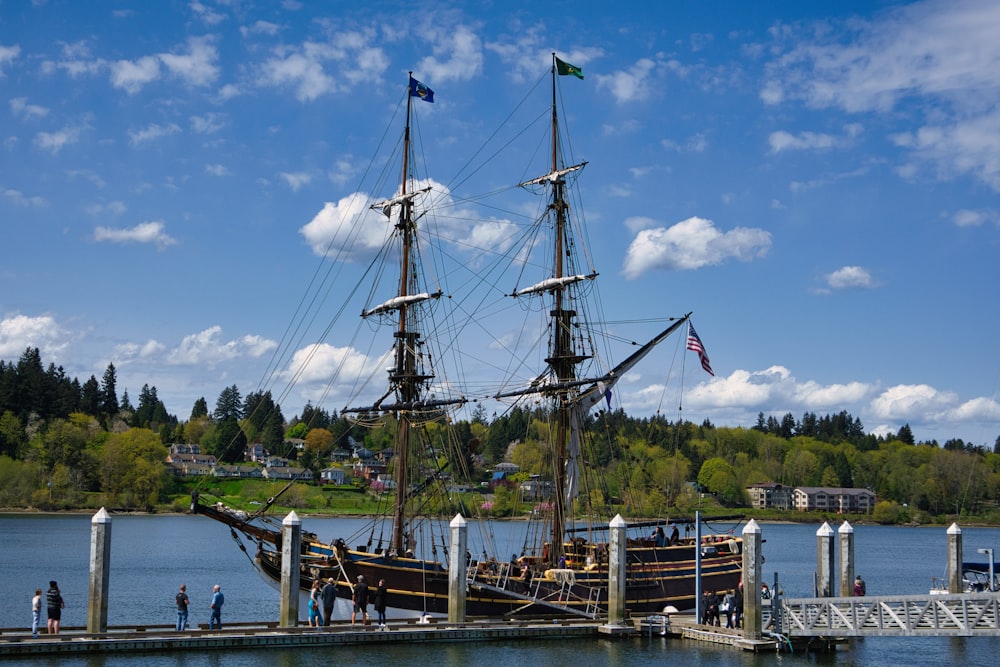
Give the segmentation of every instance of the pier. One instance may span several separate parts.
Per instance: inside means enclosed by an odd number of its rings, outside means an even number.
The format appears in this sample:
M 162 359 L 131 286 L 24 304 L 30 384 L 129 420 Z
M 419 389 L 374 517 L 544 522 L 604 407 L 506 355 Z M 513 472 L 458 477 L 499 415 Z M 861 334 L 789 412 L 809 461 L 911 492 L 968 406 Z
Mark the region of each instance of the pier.
M 495 618 L 466 615 L 465 598 L 478 585 L 465 569 L 465 520 L 458 515 L 452 523 L 451 573 L 454 578 L 447 615 L 389 622 L 388 631 L 373 625 L 354 625 L 341 621 L 324 628 L 309 627 L 299 620 L 297 567 L 283 568 L 278 617 L 259 621 L 226 624 L 223 629 L 210 630 L 204 623 L 178 633 L 172 625 L 107 626 L 111 519 L 102 509 L 92 520 L 91 583 L 86 625 L 63 627 L 61 634 L 50 636 L 43 631 L 34 639 L 29 628 L 0 628 L 0 658 L 81 654 L 137 654 L 191 650 L 202 651 L 306 647 L 485 642 L 536 641 L 633 637 L 633 641 L 656 636 L 713 643 L 751 652 L 820 650 L 827 651 L 861 637 L 1000 637 L 1000 594 L 993 592 L 964 593 L 957 589 L 968 586 L 961 578 L 962 531 L 954 524 L 947 532 L 948 579 L 951 592 L 922 595 L 851 596 L 854 571 L 853 531 L 847 521 L 835 532 L 826 524 L 817 531 L 817 596 L 797 599 L 785 597 L 775 572 L 772 598 L 762 597 L 761 527 L 751 520 L 743 530 L 743 581 L 746 591 L 740 628 L 725 628 L 698 623 L 701 613 L 680 613 L 671 608 L 647 616 L 630 615 L 624 605 L 627 582 L 623 565 L 626 559 L 625 522 L 618 516 L 611 523 L 611 545 L 607 613 L 602 615 L 596 606 L 586 614 L 570 615 L 556 601 L 544 603 L 527 594 L 525 602 L 536 607 L 535 617 Z M 301 524 L 292 512 L 283 523 L 290 545 Z M 284 558 L 294 565 L 294 550 Z M 840 540 L 840 549 L 832 549 L 835 536 Z
M 63 628 L 60 634 L 52 636 L 41 634 L 34 640 L 29 629 L 5 630 L 0 636 L 0 658 L 54 656 L 77 654 L 137 654 L 185 650 L 218 650 L 337 646 L 370 644 L 467 642 L 511 640 L 558 640 L 595 638 L 603 635 L 597 622 L 559 619 L 530 621 L 471 621 L 462 623 L 432 622 L 392 623 L 387 631 L 380 631 L 376 625 L 361 626 L 342 623 L 319 629 L 306 626 L 283 628 L 277 623 L 254 623 L 228 624 L 221 630 L 209 631 L 206 627 L 177 633 L 172 626 L 129 626 L 111 627 L 101 633 L 90 633 L 84 628 Z

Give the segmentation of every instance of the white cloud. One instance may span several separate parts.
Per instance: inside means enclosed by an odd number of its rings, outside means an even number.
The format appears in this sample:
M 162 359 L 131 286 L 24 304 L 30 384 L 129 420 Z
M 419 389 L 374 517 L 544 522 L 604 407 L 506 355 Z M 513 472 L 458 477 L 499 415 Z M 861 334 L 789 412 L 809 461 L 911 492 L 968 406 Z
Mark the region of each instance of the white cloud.
M 0 45 L 0 78 L 5 77 L 4 67 L 15 60 L 20 54 L 20 46 L 16 45 L 10 46 Z
M 271 22 L 262 20 L 258 20 L 249 26 L 241 26 L 240 31 L 243 37 L 247 37 L 253 35 L 265 35 L 272 36 L 276 35 L 280 32 L 281 28 L 278 24 Z
M 311 101 L 325 94 L 331 93 L 336 90 L 335 80 L 325 70 L 321 59 L 314 57 L 316 52 L 311 50 L 307 53 L 293 53 L 283 57 L 273 58 L 263 64 L 261 84 L 281 87 L 290 85 L 296 89 L 296 97 L 301 101 Z
M 389 65 L 389 59 L 378 45 L 375 33 L 371 31 L 349 31 L 329 35 L 326 42 L 308 41 L 297 47 L 280 46 L 273 51 L 274 55 L 263 63 L 258 70 L 256 83 L 261 86 L 294 87 L 297 99 L 304 102 L 314 100 L 324 95 L 349 90 L 349 84 L 378 80 Z M 338 67 L 340 82 L 331 69 L 334 65 Z
M 9 102 L 12 114 L 16 117 L 37 118 L 46 116 L 50 110 L 39 105 L 29 104 L 26 97 L 12 98 Z
M 318 383 L 327 384 L 334 376 L 343 383 L 365 376 L 372 363 L 365 355 L 349 347 L 337 347 L 323 343 L 306 346 L 295 353 L 285 373 L 287 379 L 305 383 Z
M 695 269 L 710 265 L 718 265 L 731 258 L 747 261 L 766 255 L 771 245 L 771 234 L 763 230 L 754 228 L 735 228 L 728 232 L 722 232 L 715 227 L 712 221 L 697 217 L 692 217 L 667 228 L 647 228 L 639 232 L 630 244 L 624 264 L 623 273 L 628 278 L 635 278 L 653 269 L 680 270 Z
M 207 164 L 205 167 L 205 173 L 216 176 L 225 176 L 230 174 L 229 170 L 224 166 L 220 164 Z
M 200 116 L 192 116 L 190 120 L 192 129 L 199 134 L 213 134 L 224 128 L 226 116 L 223 114 L 210 112 Z
M 200 20 L 207 25 L 214 26 L 222 22 L 226 19 L 225 15 L 212 9 L 199 1 L 195 0 L 189 4 L 191 9 Z
M 952 178 L 959 175 L 969 174 L 987 184 L 995 191 L 1000 192 L 1000 150 L 1000 111 L 992 110 L 986 113 L 949 122 L 923 126 L 912 132 L 899 133 L 892 137 L 897 146 L 911 150 L 913 159 L 928 163 L 934 168 L 935 174 L 943 178 Z M 910 165 L 908 176 L 916 176 L 916 165 Z
M 147 84 L 160 78 L 160 62 L 155 56 L 145 56 L 135 61 L 121 60 L 111 63 L 111 82 L 114 87 L 123 89 L 130 95 L 137 93 Z
M 785 150 L 806 150 L 830 148 L 835 145 L 834 136 L 827 134 L 819 134 L 811 132 L 802 132 L 797 135 L 793 135 L 785 131 L 775 131 L 769 137 L 770 152 L 776 153 Z
M 81 127 L 66 127 L 56 132 L 39 132 L 36 136 L 34 142 L 36 146 L 53 154 L 58 154 L 65 146 L 78 143 L 81 131 Z
M 458 25 L 436 30 L 436 36 L 429 36 L 434 55 L 425 57 L 419 61 L 416 70 L 424 82 L 442 82 L 452 80 L 468 80 L 479 74 L 482 68 L 483 58 L 481 40 L 471 27 L 464 25 Z
M 178 347 L 167 353 L 166 362 L 172 365 L 204 366 L 213 367 L 222 362 L 240 358 L 258 358 L 274 350 L 277 346 L 277 342 L 255 335 L 246 335 L 230 341 L 220 341 L 222 328 L 217 325 L 197 333 L 186 336 Z
M 327 171 L 327 176 L 330 181 L 339 185 L 343 185 L 355 176 L 356 170 L 354 165 L 349 156 L 345 156 L 335 160 L 333 165 Z
M 645 100 L 655 87 L 651 81 L 656 78 L 653 73 L 657 65 L 653 59 L 643 58 L 634 63 L 628 70 L 620 70 L 607 75 L 596 75 L 595 77 L 598 87 L 607 89 L 619 103 Z
M 383 215 L 370 210 L 369 205 L 372 200 L 361 192 L 346 196 L 336 202 L 327 202 L 319 213 L 308 223 L 299 230 L 309 244 L 315 254 L 323 256 L 329 254 L 349 261 L 358 259 L 357 251 L 366 255 L 382 246 L 391 230 L 391 224 L 387 224 Z M 351 255 L 346 252 L 348 248 L 352 249 Z
M 977 226 L 991 222 L 996 224 L 1000 224 L 1000 213 L 993 210 L 973 210 L 963 209 L 956 212 L 952 217 L 952 222 L 959 227 Z
M 373 210 L 369 207 L 380 202 L 363 193 L 354 193 L 334 202 L 327 202 L 319 213 L 299 230 L 316 255 L 328 255 L 340 260 L 353 261 L 368 257 L 383 246 L 392 233 L 393 225 L 381 210 Z M 425 210 L 448 211 L 447 215 L 435 218 L 434 223 L 440 238 L 455 245 L 456 251 L 471 254 L 469 262 L 482 261 L 489 252 L 505 252 L 511 247 L 518 229 L 506 220 L 482 220 L 480 216 L 457 208 L 447 187 L 430 179 L 414 182 L 412 192 L 429 188 L 429 192 L 417 196 L 424 201 L 420 204 Z
M 844 289 L 871 288 L 877 286 L 868 270 L 859 266 L 845 266 L 825 276 L 824 278 L 828 286 L 832 289 Z
M 23 207 L 41 207 L 47 204 L 44 198 L 37 196 L 28 197 L 18 190 L 10 188 L 0 188 L 0 194 L 17 205 Z
M 552 66 L 552 50 L 546 28 L 541 25 L 525 25 L 521 24 L 512 32 L 517 36 L 513 38 L 506 37 L 500 41 L 486 43 L 484 48 L 497 54 L 506 67 L 506 73 L 514 82 L 521 83 L 535 80 L 540 72 Z M 556 53 L 560 59 L 583 69 L 586 75 L 586 65 L 603 56 L 603 50 L 595 47 L 577 47 L 569 50 L 561 49 Z
M 669 139 L 665 139 L 661 141 L 661 145 L 667 150 L 683 153 L 697 153 L 704 152 L 708 147 L 708 141 L 705 133 L 698 133 L 686 139 L 684 143 L 678 143 Z
M 115 358 L 120 359 L 124 361 L 136 358 L 145 359 L 155 358 L 167 350 L 166 346 L 162 343 L 153 339 L 149 339 L 145 344 L 125 343 L 115 346 Z
M 951 392 L 943 392 L 925 384 L 919 385 L 898 385 L 888 388 L 872 401 L 870 407 L 873 414 L 879 419 L 900 421 L 915 420 L 924 420 L 942 415 L 957 404 L 958 396 Z
M 177 125 L 173 123 L 165 125 L 160 125 L 154 123 L 141 130 L 128 130 L 129 142 L 133 146 L 152 141 L 181 132 L 181 128 Z
M 217 101 L 221 103 L 229 100 L 238 96 L 242 93 L 241 89 L 235 84 L 226 84 L 220 88 L 217 94 Z
M 158 56 L 161 61 L 171 73 L 191 85 L 198 86 L 206 86 L 215 80 L 219 74 L 219 68 L 216 63 L 218 59 L 218 53 L 210 37 L 190 37 L 187 44 L 188 52 L 182 54 L 162 53 Z
M 312 175 L 306 172 L 282 172 L 277 175 L 295 192 L 312 181 L 313 177 Z
M 154 243 L 160 250 L 177 242 L 165 232 L 164 222 L 155 221 L 141 223 L 132 228 L 120 229 L 100 226 L 95 229 L 94 236 L 95 240 L 99 242 L 107 241 L 115 243 Z
M 871 112 L 889 115 L 903 100 L 914 100 L 913 109 L 926 111 L 927 119 L 923 125 L 916 121 L 914 129 L 895 134 L 897 146 L 911 150 L 914 162 L 896 169 L 902 177 L 914 177 L 921 163 L 929 165 L 935 177 L 948 178 L 969 173 L 1000 192 L 1000 161 L 996 157 L 1000 148 L 1000 110 L 1000 82 L 994 74 L 1000 67 L 1000 4 L 967 0 L 945 1 L 927 0 L 891 9 L 868 21 L 853 19 L 838 26 L 788 26 L 772 33 L 780 43 L 799 39 L 769 65 L 760 98 L 769 105 L 800 101 L 813 108 L 837 107 L 851 113 Z
M 67 334 L 51 316 L 30 317 L 23 315 L 13 315 L 0 320 L 0 359 L 17 359 L 29 347 L 37 347 L 43 356 L 43 361 L 53 361 L 45 357 L 57 357 L 67 346 L 65 339 Z

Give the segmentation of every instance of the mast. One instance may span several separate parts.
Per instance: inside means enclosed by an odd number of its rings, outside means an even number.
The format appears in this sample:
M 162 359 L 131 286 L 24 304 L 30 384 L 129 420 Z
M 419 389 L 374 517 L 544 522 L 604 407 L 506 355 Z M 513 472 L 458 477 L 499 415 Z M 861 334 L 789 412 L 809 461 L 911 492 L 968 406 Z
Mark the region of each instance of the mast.
M 429 378 L 418 376 L 416 352 L 420 337 L 419 333 L 408 326 L 408 316 L 411 305 L 417 305 L 408 299 L 415 228 L 413 217 L 413 197 L 407 195 L 411 138 L 410 133 L 412 98 L 412 72 L 409 72 L 405 129 L 403 146 L 399 217 L 396 225 L 401 241 L 400 268 L 398 295 L 398 326 L 395 335 L 395 364 L 390 373 L 390 385 L 395 387 L 399 401 L 405 406 L 417 400 L 421 381 Z M 396 446 L 395 496 L 392 547 L 398 555 L 404 554 L 407 487 L 407 474 L 411 444 L 411 411 L 405 408 L 398 412 L 399 430 Z
M 557 286 L 553 291 L 553 305 L 550 315 L 554 338 L 550 357 L 545 360 L 552 371 L 558 385 L 572 382 L 576 376 L 576 366 L 585 359 L 575 352 L 571 335 L 576 311 L 566 307 L 568 283 L 562 282 L 565 277 L 564 259 L 566 243 L 568 205 L 564 198 L 565 170 L 560 171 L 558 144 L 558 118 L 556 88 L 556 62 L 554 52 L 551 70 L 552 90 L 551 117 L 551 163 L 550 182 L 552 187 L 550 208 L 554 215 L 555 226 L 553 276 Z M 551 528 L 550 563 L 556 563 L 562 554 L 567 509 L 564 491 L 566 486 L 565 469 L 567 443 L 570 429 L 570 416 L 575 392 L 568 388 L 555 391 L 556 433 L 554 444 L 554 464 L 553 469 L 555 497 Z

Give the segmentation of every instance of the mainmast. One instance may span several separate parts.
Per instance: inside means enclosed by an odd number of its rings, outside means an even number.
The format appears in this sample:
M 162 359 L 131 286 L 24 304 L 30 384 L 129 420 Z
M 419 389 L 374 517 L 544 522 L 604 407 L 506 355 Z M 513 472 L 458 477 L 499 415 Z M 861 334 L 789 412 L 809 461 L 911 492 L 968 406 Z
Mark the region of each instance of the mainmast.
M 565 465 L 572 407 L 577 391 L 571 387 L 577 373 L 577 366 L 587 358 L 575 351 L 572 333 L 577 312 L 569 306 L 568 289 L 575 281 L 567 280 L 564 258 L 568 244 L 568 204 L 565 198 L 566 174 L 584 166 L 582 165 L 560 170 L 558 140 L 558 116 L 556 90 L 556 58 L 554 53 L 551 71 L 552 89 L 551 118 L 551 170 L 549 175 L 538 180 L 547 180 L 551 185 L 550 211 L 554 217 L 554 234 L 552 287 L 553 305 L 550 314 L 553 338 L 550 356 L 546 359 L 557 385 L 564 387 L 555 391 L 555 418 L 554 463 L 553 470 L 555 493 L 551 530 L 550 562 L 554 564 L 562 554 L 567 511 L 565 494 L 566 480 Z

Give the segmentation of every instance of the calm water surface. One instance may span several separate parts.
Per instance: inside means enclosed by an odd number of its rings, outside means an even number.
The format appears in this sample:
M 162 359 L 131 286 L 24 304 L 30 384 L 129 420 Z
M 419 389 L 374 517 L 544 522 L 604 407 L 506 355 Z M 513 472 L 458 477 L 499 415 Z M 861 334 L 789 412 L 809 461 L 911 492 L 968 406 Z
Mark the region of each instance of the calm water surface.
M 703 665 L 715 667 L 781 665 L 996 665 L 1000 659 L 1000 638 L 915 638 L 903 639 L 869 638 L 831 655 L 751 655 L 732 649 L 676 640 L 642 638 L 617 641 L 599 640 L 371 647 L 220 652 L 179 652 L 154 656 L 44 659 L 0 664 L 112 667 L 135 664 L 167 667 L 298 666 L 322 664 L 439 667 L 487 664 L 494 667 L 621 665 L 648 664 Z M 258 621 L 278 618 L 278 593 L 257 576 L 249 559 L 232 539 L 227 528 L 207 518 L 182 516 L 157 517 L 113 516 L 108 625 L 174 623 L 173 597 L 180 583 L 186 583 L 191 600 L 191 622 L 207 622 L 211 587 L 218 582 L 226 594 L 223 621 Z M 91 525 L 89 516 L 0 515 L 0 529 L 5 549 L 0 565 L 0 627 L 21 628 L 30 625 L 30 600 L 35 588 L 46 589 L 49 579 L 57 579 L 67 602 L 63 625 L 85 626 Z M 867 580 L 869 594 L 921 594 L 945 574 L 946 529 L 855 526 L 857 571 Z M 765 572 L 768 581 L 778 572 L 786 595 L 793 597 L 812 595 L 818 525 L 763 524 Z M 470 542 L 475 554 L 487 539 L 502 553 L 519 553 L 525 524 L 513 523 L 484 528 L 471 523 Z M 303 525 L 324 539 L 345 536 L 353 544 L 365 543 L 367 536 L 357 536 L 361 519 L 303 519 Z M 990 547 L 1000 554 L 1000 529 L 962 528 L 966 561 L 980 559 L 976 549 Z

